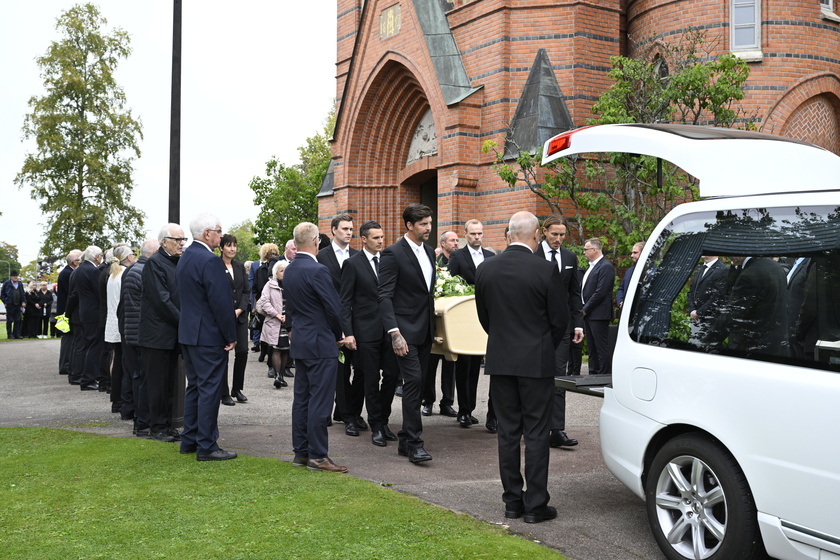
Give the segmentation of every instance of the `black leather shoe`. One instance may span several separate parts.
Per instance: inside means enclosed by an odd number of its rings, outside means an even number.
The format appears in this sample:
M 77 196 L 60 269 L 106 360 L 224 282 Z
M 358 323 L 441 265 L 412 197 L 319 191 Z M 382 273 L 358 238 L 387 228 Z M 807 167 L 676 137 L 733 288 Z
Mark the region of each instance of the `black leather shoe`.
M 474 425 L 478 424 L 479 422 L 477 418 L 471 415 L 469 415 L 470 422 Z
M 471 428 L 472 424 L 472 423 L 468 415 L 461 415 L 459 416 L 458 417 L 458 422 L 460 427 L 463 428 Z
M 384 432 L 380 430 L 374 430 L 371 434 L 371 438 L 373 445 L 381 447 L 386 447 L 387 443 Z
M 448 417 L 457 417 L 457 413 L 451 405 L 441 405 L 440 410 L 441 415 Z
M 175 441 L 175 438 L 167 432 L 155 432 L 150 434 L 150 438 L 155 441 L 164 442 L 170 443 Z
M 235 404 L 234 400 L 232 399 L 230 395 L 223 395 L 221 398 L 221 404 L 228 406 L 234 406 Z
M 149 428 L 143 428 L 139 429 L 134 429 L 133 432 L 134 435 L 141 438 L 150 439 L 151 437 Z
M 292 378 L 294 377 L 294 373 L 288 367 L 284 369 L 283 376 L 287 377 Z
M 251 347 L 251 352 L 255 353 L 260 351 L 260 347 L 257 345 L 255 345 Z
M 557 512 L 555 508 L 551 506 L 544 506 L 544 507 L 524 513 L 524 523 L 538 523 L 554 519 L 557 517 Z
M 197 454 L 195 458 L 199 461 L 219 461 L 233 459 L 237 457 L 237 453 L 226 451 L 220 448 L 213 452 L 208 454 Z
M 359 431 L 366 431 L 370 429 L 370 428 L 367 422 L 360 416 L 356 418 L 355 423 Z
M 399 440 L 398 436 L 393 433 L 387 425 L 385 425 L 382 429 L 383 432 L 387 441 L 397 441 Z
M 505 518 L 510 519 L 517 519 L 521 517 L 523 513 L 521 509 L 506 509 L 504 515 Z
M 350 421 L 345 424 L 345 434 L 349 436 L 359 436 L 359 432 L 354 422 Z
M 432 456 L 422 447 L 418 447 L 409 451 L 408 456 L 410 462 L 415 464 L 432 460 Z
M 288 383 L 284 380 L 282 376 L 277 376 L 274 381 L 274 387 L 278 389 L 279 389 L 283 387 L 288 387 Z
M 99 391 L 100 387 L 97 383 L 93 383 L 93 384 L 82 386 L 80 387 L 81 391 Z
M 498 430 L 498 423 L 496 417 L 488 417 L 485 424 L 486 429 L 491 433 L 495 434 Z
M 81 383 L 77 380 L 68 380 L 69 384 L 72 385 L 79 386 L 80 384 Z
M 421 414 L 424 416 L 431 416 L 433 412 L 432 413 L 432 409 L 431 405 L 427 405 L 429 406 L 423 406 L 421 409 Z
M 186 446 L 182 445 L 179 450 L 181 454 L 189 454 L 196 453 L 196 447 L 195 445 L 191 446 Z
M 238 402 L 243 403 L 248 401 L 247 397 L 243 394 L 241 390 L 236 390 L 232 392 L 232 396 L 235 397 Z
M 174 441 L 176 442 L 180 442 L 181 440 L 181 433 L 176 429 L 172 428 L 168 428 L 166 433 L 173 437 Z
M 574 439 L 568 437 L 564 431 L 558 431 L 552 431 L 550 435 L 550 447 L 557 448 L 563 446 L 569 447 L 578 445 L 578 440 Z

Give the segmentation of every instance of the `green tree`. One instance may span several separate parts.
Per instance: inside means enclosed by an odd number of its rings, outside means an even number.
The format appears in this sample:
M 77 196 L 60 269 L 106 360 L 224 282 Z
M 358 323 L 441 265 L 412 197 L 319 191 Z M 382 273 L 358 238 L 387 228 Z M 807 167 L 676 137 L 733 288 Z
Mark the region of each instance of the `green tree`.
M 317 222 L 318 205 L 316 196 L 322 185 L 329 163 L 331 155 L 329 142 L 335 123 L 335 110 L 331 110 L 322 131 L 306 140 L 306 144 L 298 148 L 300 159 L 298 164 L 288 166 L 281 163 L 274 157 L 267 163 L 265 177 L 254 177 L 250 183 L 250 187 L 255 194 L 254 204 L 260 207 L 260 212 L 254 225 L 254 236 L 258 244 L 272 242 L 282 246 L 287 240 L 292 238 L 292 231 L 297 224 L 303 221 Z
M 92 4 L 75 6 L 58 17 L 56 27 L 63 37 L 51 44 L 45 55 L 36 59 L 47 93 L 28 100 L 32 112 L 26 115 L 23 128 L 24 139 L 35 138 L 37 149 L 27 154 L 22 168 L 15 181 L 20 189 L 28 185 L 48 223 L 41 251 L 46 255 L 64 255 L 71 248 L 91 245 L 108 246 L 115 240 L 135 240 L 142 239 L 144 214 L 129 203 L 133 185 L 133 160 L 139 156 L 138 139 L 142 137 L 141 125 L 125 107 L 126 96 L 113 77 L 119 59 L 127 58 L 131 52 L 129 35 L 119 28 L 106 35 L 102 29 L 108 22 Z
M 20 271 L 21 267 L 19 260 L 19 254 L 17 246 L 9 244 L 5 242 L 0 242 L 0 283 L 9 279 L 10 270 L 16 270 Z

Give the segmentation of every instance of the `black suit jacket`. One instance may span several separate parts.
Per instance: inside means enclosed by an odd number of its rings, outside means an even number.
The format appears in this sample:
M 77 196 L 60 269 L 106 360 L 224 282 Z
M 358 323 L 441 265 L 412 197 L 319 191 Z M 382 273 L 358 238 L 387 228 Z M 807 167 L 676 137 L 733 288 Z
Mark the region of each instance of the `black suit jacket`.
M 580 269 L 578 265 L 578 258 L 575 253 L 568 249 L 560 247 L 558 253 L 560 276 L 558 287 L 563 294 L 567 294 L 569 311 L 571 324 L 573 328 L 583 328 L 582 306 L 581 295 L 581 278 Z M 539 243 L 535 254 L 548 262 L 544 250 L 543 243 Z
M 332 278 L 336 292 L 340 292 L 341 272 L 342 267 L 339 264 L 331 243 L 330 245 L 319 251 L 317 255 L 318 262 L 326 266 L 328 269 Z M 350 248 L 349 253 L 351 257 L 360 252 L 356 249 Z
M 237 323 L 245 323 L 248 319 L 248 313 L 250 300 L 249 296 L 250 292 L 250 288 L 247 275 L 243 263 L 233 260 L 232 263 L 233 278 L 228 275 L 231 281 L 231 287 L 233 291 L 233 297 L 234 309 L 240 309 L 241 313 L 237 319 Z
M 612 319 L 612 293 L 615 275 L 613 265 L 603 257 L 592 270 L 582 287 L 583 304 L 582 311 L 586 313 L 586 318 L 590 320 L 603 320 L 608 321 Z
M 91 261 L 83 261 L 74 272 L 71 278 L 71 289 L 75 291 L 78 302 L 78 317 L 80 322 L 88 325 L 93 324 L 98 326 L 99 322 L 100 303 L 99 284 L 100 269 Z
M 705 264 L 701 265 L 695 273 L 690 288 L 688 296 L 688 312 L 695 311 L 701 317 L 707 317 L 714 314 L 725 296 L 729 272 L 729 268 L 718 259 L 704 275 Z
M 729 336 L 728 349 L 748 355 L 756 353 L 781 356 L 788 356 L 787 331 L 787 286 L 786 275 L 780 264 L 769 258 L 761 257 L 748 260 L 734 284 L 726 305 L 726 313 L 720 317 L 726 322 L 726 331 Z
M 365 251 L 359 251 L 347 260 L 342 267 L 340 293 L 342 307 L 341 324 L 345 335 L 354 336 L 358 342 L 378 342 L 383 338 L 384 330 L 378 299 L 378 280 Z
M 555 373 L 555 347 L 559 344 L 569 325 L 569 313 L 568 294 L 555 288 L 561 280 L 558 267 L 543 259 L 536 259 L 528 247 L 512 245 L 496 258 L 483 263 L 477 271 L 476 286 L 476 306 L 480 323 L 488 334 L 485 373 L 489 375 L 506 375 L 524 377 L 553 377 Z
M 426 244 L 422 245 L 433 271 L 430 285 L 426 285 L 423 273 L 414 251 L 406 239 L 402 238 L 384 250 L 381 254 L 378 300 L 385 330 L 389 331 L 398 328 L 408 344 L 421 345 L 434 336 L 435 328 L 433 290 L 435 279 L 435 260 L 434 251 Z
M 448 264 L 448 269 L 453 276 L 457 275 L 462 277 L 469 285 L 474 285 L 476 278 L 476 267 L 471 254 L 469 246 L 466 246 L 451 253 Z M 496 255 L 490 251 L 482 248 L 482 252 L 485 260 Z

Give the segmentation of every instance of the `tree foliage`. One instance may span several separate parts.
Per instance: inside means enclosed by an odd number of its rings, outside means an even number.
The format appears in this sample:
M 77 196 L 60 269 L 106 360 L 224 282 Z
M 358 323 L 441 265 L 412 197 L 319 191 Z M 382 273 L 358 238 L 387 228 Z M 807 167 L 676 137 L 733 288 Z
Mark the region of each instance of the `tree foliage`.
M 629 253 L 634 243 L 646 239 L 660 219 L 677 204 L 697 198 L 696 180 L 671 164 L 653 157 L 614 153 L 585 157 L 574 156 L 557 160 L 545 167 L 540 166 L 542 148 L 521 147 L 516 161 L 507 161 L 492 140 L 483 146 L 485 152 L 494 151 L 496 172 L 512 187 L 522 181 L 547 203 L 553 212 L 566 215 L 572 227 L 572 243 L 582 244 L 585 239 L 596 235 L 605 239 L 605 251 L 610 259 L 624 266 L 629 265 Z M 673 46 L 657 40 L 638 50 L 637 58 L 611 57 L 612 68 L 608 74 L 613 83 L 599 98 L 592 110 L 595 115 L 587 124 L 641 123 L 676 123 L 730 127 L 743 120 L 750 129 L 753 125 L 736 105 L 744 96 L 744 84 L 750 74 L 747 64 L 729 53 L 713 57 L 716 45 L 707 44 L 703 32 L 689 30 Z
M 125 107 L 126 96 L 114 79 L 114 72 L 120 59 L 127 58 L 131 53 L 129 35 L 119 28 L 107 34 L 101 30 L 108 22 L 92 4 L 75 6 L 58 17 L 56 27 L 63 37 L 50 45 L 45 55 L 36 59 L 47 92 L 43 95 L 33 97 L 28 101 L 32 112 L 26 115 L 23 128 L 24 139 L 35 138 L 36 151 L 27 154 L 16 182 L 20 188 L 28 185 L 48 223 L 41 251 L 46 255 L 62 255 L 72 248 L 91 245 L 108 246 L 115 240 L 135 240 L 142 239 L 144 214 L 129 203 L 133 187 L 133 160 L 140 155 L 137 139 L 142 138 L 141 125 Z
M 335 110 L 328 117 L 322 131 L 307 139 L 305 145 L 298 148 L 301 162 L 290 166 L 280 163 L 274 156 L 266 165 L 265 177 L 254 177 L 250 183 L 250 187 L 255 194 L 254 203 L 261 208 L 254 226 L 254 236 L 258 244 L 272 242 L 281 246 L 292 237 L 292 231 L 297 224 L 303 221 L 317 223 L 318 213 L 318 205 L 316 196 L 322 185 L 331 157 L 329 140 L 335 123 Z
M 11 270 L 16 270 L 20 271 L 21 267 L 19 260 L 19 254 L 17 246 L 9 244 L 5 242 L 0 242 L 0 283 L 8 279 Z

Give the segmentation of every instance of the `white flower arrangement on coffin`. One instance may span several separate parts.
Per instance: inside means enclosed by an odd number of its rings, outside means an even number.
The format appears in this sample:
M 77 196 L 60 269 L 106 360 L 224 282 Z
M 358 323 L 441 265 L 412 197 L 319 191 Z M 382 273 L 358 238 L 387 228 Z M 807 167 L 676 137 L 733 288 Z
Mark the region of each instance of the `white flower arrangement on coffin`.
M 437 277 L 435 282 L 434 291 L 434 297 L 438 298 L 454 296 L 459 296 L 474 295 L 475 292 L 473 286 L 469 285 L 462 277 L 452 275 L 446 266 L 439 266 L 436 270 Z

